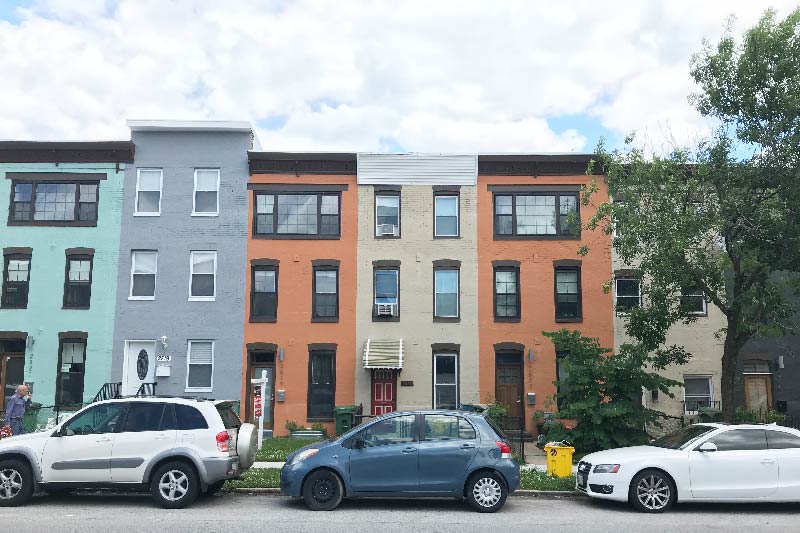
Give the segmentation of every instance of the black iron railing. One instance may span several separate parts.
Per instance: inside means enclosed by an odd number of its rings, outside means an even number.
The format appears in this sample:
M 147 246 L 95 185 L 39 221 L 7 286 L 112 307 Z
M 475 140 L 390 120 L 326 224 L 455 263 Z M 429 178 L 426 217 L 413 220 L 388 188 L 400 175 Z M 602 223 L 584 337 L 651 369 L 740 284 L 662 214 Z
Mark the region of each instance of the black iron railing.
M 693 414 L 703 410 L 719 410 L 721 407 L 721 401 L 716 401 L 701 399 L 697 400 L 687 400 L 683 402 L 684 408 L 684 414 Z
M 95 396 L 91 402 L 92 403 L 111 399 L 115 399 L 120 397 L 121 389 L 121 382 L 114 383 L 110 382 L 104 384 Z
M 156 394 L 156 387 L 157 383 L 153 382 L 154 383 L 142 383 L 134 396 L 138 397 L 155 396 Z

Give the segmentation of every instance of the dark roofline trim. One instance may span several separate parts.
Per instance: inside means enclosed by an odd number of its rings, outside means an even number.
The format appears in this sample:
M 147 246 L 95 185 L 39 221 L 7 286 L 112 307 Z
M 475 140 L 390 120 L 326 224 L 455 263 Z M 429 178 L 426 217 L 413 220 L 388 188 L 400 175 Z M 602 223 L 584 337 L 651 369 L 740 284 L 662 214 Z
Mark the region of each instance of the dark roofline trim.
M 293 174 L 297 176 L 304 174 L 341 175 L 357 175 L 357 157 L 355 153 L 300 153 L 278 152 L 248 152 L 249 168 L 251 174 Z
M 478 175 L 515 175 L 535 177 L 545 175 L 562 175 L 566 176 L 585 175 L 590 161 L 594 160 L 599 165 L 599 156 L 592 154 L 563 154 L 555 155 L 533 154 L 491 154 L 478 156 Z M 604 173 L 601 166 L 598 165 L 596 175 L 600 175 Z
M 134 159 L 135 147 L 131 141 L 56 142 L 50 141 L 42 142 L 38 141 L 0 141 L 0 163 L 33 163 L 37 162 L 54 163 L 132 163 Z

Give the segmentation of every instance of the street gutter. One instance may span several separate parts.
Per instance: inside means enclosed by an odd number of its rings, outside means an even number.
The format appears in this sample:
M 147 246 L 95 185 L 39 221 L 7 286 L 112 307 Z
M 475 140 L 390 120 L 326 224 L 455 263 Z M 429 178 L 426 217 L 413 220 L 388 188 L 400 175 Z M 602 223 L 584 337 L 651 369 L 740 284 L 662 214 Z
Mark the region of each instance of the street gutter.
M 554 499 L 561 498 L 568 498 L 585 497 L 586 495 L 577 491 L 557 491 L 535 490 L 518 490 L 508 496 L 510 497 Z M 257 495 L 280 495 L 280 488 L 233 488 L 225 490 L 229 493 Z

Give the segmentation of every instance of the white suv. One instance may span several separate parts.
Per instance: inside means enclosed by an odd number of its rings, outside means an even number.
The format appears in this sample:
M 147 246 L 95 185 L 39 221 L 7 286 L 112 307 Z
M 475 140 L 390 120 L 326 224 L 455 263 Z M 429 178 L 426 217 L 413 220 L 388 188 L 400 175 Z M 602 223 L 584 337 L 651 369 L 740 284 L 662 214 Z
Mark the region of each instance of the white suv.
M 213 494 L 221 489 L 227 479 L 236 478 L 255 462 L 257 429 L 251 424 L 242 424 L 228 402 L 175 398 L 154 397 L 107 400 L 90 405 L 53 429 L 42 432 L 11 437 L 0 441 L 0 506 L 19 506 L 29 501 L 36 487 L 50 494 L 78 488 L 121 487 L 148 490 L 164 508 L 182 508 L 192 503 L 198 496 Z

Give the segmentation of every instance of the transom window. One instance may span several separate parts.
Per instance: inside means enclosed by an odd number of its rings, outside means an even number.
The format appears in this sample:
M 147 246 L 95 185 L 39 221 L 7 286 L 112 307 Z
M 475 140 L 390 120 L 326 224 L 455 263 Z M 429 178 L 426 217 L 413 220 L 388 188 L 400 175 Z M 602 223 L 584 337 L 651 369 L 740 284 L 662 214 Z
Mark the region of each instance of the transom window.
M 67 256 L 67 271 L 65 283 L 64 304 L 64 308 L 89 308 L 91 296 L 92 268 L 92 256 Z
M 400 235 L 400 196 L 397 194 L 380 194 L 375 196 L 376 214 L 376 236 L 381 237 L 395 237 Z
M 561 267 L 555 269 L 556 300 L 555 303 L 555 315 L 556 321 L 579 321 L 582 317 L 582 309 L 580 279 L 580 268 L 576 267 Z
M 770 365 L 768 361 L 758 360 L 751 360 L 749 361 L 745 361 L 742 366 L 742 373 L 770 373 Z
M 160 215 L 163 178 L 163 169 L 137 169 L 137 178 L 136 195 L 134 215 L 141 216 L 156 216 Z
M 98 183 L 90 183 L 82 182 L 78 183 L 36 182 L 14 182 L 12 203 L 9 215 L 9 223 L 39 223 L 47 225 L 93 225 L 97 220 Z
M 495 318 L 499 319 L 520 318 L 519 298 L 520 294 L 519 287 L 519 269 L 512 267 L 498 267 L 494 269 L 495 309 Z
M 196 169 L 194 175 L 194 185 L 193 208 L 192 215 L 197 216 L 213 216 L 218 214 L 218 204 L 220 176 L 220 171 L 217 169 Z
M 435 284 L 434 305 L 434 316 L 442 318 L 453 318 L 459 316 L 459 271 L 456 269 L 443 269 L 439 268 L 434 271 Z
M 7 308 L 26 308 L 28 302 L 30 271 L 31 256 L 23 254 L 9 254 L 4 256 L 4 266 L 2 292 L 2 307 Z
M 455 237 L 459 235 L 459 195 L 436 195 L 434 198 L 434 209 L 435 213 L 434 228 L 434 235 L 437 237 Z
M 641 305 L 640 280 L 635 278 L 616 278 L 615 283 L 616 309 L 619 311 L 624 311 L 632 309 Z
M 326 321 L 335 321 L 338 316 L 338 269 L 331 267 L 316 267 L 314 270 L 313 319 L 323 319 Z
M 681 301 L 681 305 L 688 314 L 691 315 L 703 316 L 707 315 L 707 304 L 705 295 L 700 287 L 690 287 L 682 291 Z
M 277 281 L 278 273 L 276 267 L 253 267 L 252 276 L 251 307 L 251 319 L 277 319 Z
M 339 193 L 280 194 L 257 192 L 255 196 L 256 202 L 256 214 L 254 224 L 254 235 L 288 235 L 303 236 L 314 235 L 335 237 L 340 235 L 340 198 Z
M 579 226 L 578 193 L 517 193 L 515 194 L 495 194 L 494 199 L 495 214 L 494 227 L 494 234 L 500 236 L 571 236 L 579 234 Z

